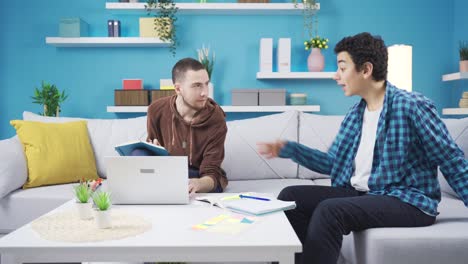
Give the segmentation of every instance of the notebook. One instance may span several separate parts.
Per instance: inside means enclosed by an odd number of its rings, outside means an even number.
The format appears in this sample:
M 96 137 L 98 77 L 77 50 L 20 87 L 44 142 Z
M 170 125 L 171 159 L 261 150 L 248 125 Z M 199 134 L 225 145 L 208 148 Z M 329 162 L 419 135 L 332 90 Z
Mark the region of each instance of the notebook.
M 132 142 L 128 142 L 115 146 L 115 150 L 122 156 L 131 156 L 132 151 L 138 148 L 140 149 L 144 149 L 150 151 L 153 155 L 154 156 L 168 156 L 169 154 L 167 150 L 164 147 L 152 144 L 147 142 L 141 141 L 130 141 Z
M 111 193 L 112 204 L 186 204 L 189 202 L 188 183 L 188 163 L 187 156 L 128 156 L 122 157 L 116 156 L 114 157 L 106 157 L 107 175 L 107 182 L 108 188 Z
M 283 211 L 293 209 L 297 206 L 294 201 L 283 201 L 275 199 L 270 199 L 269 201 L 265 201 L 253 199 L 239 199 L 237 200 L 227 201 L 223 203 L 225 207 L 236 212 L 249 214 L 254 215 L 261 215 L 279 211 Z

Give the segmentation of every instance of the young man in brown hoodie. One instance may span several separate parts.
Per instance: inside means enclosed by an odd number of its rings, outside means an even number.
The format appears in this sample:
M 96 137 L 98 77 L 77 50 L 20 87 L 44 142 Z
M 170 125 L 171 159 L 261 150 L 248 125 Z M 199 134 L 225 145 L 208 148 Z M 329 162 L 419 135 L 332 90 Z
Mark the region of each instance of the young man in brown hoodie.
M 189 192 L 223 192 L 228 182 L 225 173 L 221 166 L 224 156 L 224 146 L 227 130 L 224 111 L 215 101 L 207 97 L 209 78 L 204 66 L 197 60 L 190 58 L 186 58 L 178 61 L 172 69 L 172 80 L 175 87 L 176 95 L 159 99 L 152 103 L 148 109 L 147 121 L 148 141 L 164 146 L 171 155 L 188 156 L 189 162 Z

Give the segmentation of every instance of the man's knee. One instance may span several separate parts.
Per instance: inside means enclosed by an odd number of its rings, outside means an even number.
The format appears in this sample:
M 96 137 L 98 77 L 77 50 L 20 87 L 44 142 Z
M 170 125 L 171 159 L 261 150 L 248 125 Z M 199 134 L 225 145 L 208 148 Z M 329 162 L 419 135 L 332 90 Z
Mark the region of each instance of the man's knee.
M 338 218 L 342 209 L 342 199 L 328 199 L 319 203 L 314 213 L 314 217 L 317 217 L 328 222 L 331 221 L 335 222 L 334 220 Z
M 295 201 L 295 194 L 296 192 L 294 191 L 296 186 L 289 186 L 285 188 L 279 193 L 278 198 L 279 200 L 288 201 Z

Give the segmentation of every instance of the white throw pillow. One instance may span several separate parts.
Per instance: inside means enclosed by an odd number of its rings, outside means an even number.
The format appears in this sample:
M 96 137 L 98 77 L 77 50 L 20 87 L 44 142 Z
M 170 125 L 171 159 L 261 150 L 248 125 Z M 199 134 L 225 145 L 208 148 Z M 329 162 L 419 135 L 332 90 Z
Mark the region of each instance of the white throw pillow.
M 228 179 L 232 180 L 288 178 L 297 178 L 297 171 L 298 165 L 289 159 L 283 159 L 279 158 L 267 159 L 261 156 L 257 151 L 256 142 L 270 142 L 281 139 L 297 141 L 298 115 L 298 111 L 290 111 L 279 114 L 275 114 L 256 118 L 252 118 L 227 122 L 228 130 L 225 145 L 225 158 L 222 166 L 226 171 Z
M 17 136 L 0 141 L 0 198 L 1 199 L 13 191 L 20 188 L 26 182 L 27 178 L 27 167 L 23 147 Z
M 91 119 L 62 117 L 48 117 L 42 116 L 29 112 L 24 111 L 23 115 L 24 120 L 44 122 L 53 122 L 58 123 L 67 122 L 75 120 L 86 120 L 90 139 L 96 159 L 96 165 L 99 176 L 106 179 L 106 165 L 104 161 L 104 156 L 118 156 L 119 154 L 115 151 L 114 146 L 130 141 L 137 140 L 146 140 L 147 132 L 146 116 L 126 119 Z
M 344 117 L 345 116 L 334 116 L 318 115 L 306 113 L 300 113 L 299 138 L 299 142 L 304 145 L 319 150 L 323 152 L 327 152 L 334 140 L 338 132 Z M 331 176 L 312 171 L 305 167 L 299 165 L 299 172 L 298 177 L 304 179 L 313 179 L 328 178 Z
M 464 118 L 462 119 L 442 119 L 444 123 L 445 123 L 450 134 L 457 144 L 465 154 L 465 160 L 468 155 L 468 118 Z M 441 189 L 441 191 L 453 197 L 460 199 L 458 195 L 455 192 L 450 186 L 443 175 L 439 169 L 438 172 L 438 177 Z

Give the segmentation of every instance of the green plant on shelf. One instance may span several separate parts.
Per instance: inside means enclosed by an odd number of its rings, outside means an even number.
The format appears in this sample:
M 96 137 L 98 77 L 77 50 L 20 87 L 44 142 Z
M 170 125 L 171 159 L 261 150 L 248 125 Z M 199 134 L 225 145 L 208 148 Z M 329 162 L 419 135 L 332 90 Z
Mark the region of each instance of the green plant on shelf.
M 170 51 L 174 57 L 175 56 L 178 43 L 176 32 L 176 23 L 177 19 L 176 14 L 178 10 L 173 0 L 147 0 L 145 8 L 149 16 L 151 15 L 153 10 L 157 10 L 155 15 L 154 24 L 156 30 L 161 40 L 170 42 Z
M 200 62 L 203 65 L 207 72 L 210 80 L 211 80 L 211 77 L 214 66 L 215 57 L 215 53 L 213 52 L 210 58 L 210 50 L 209 46 L 207 49 L 203 44 L 202 48 L 197 50 L 199 63 Z
M 303 26 L 306 33 L 308 37 L 306 38 L 312 38 L 313 31 L 314 17 L 317 19 L 315 14 L 316 10 L 316 8 L 317 0 L 299 0 L 303 5 L 302 13 L 303 19 Z M 293 1 L 295 8 L 298 8 L 298 0 L 293 0 Z
M 468 41 L 460 41 L 459 44 L 459 51 L 460 61 L 468 60 Z

